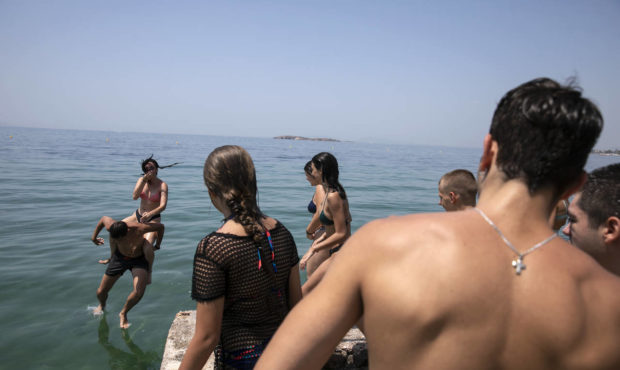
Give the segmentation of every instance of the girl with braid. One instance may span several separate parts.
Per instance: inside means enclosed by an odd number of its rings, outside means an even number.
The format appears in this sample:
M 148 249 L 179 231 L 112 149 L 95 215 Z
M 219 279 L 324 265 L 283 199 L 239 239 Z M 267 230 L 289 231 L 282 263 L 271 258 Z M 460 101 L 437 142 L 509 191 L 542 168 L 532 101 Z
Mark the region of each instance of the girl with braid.
M 204 180 L 213 205 L 224 217 L 222 226 L 202 239 L 198 244 L 194 258 L 191 298 L 197 301 L 195 332 L 183 359 L 180 369 L 201 369 L 215 348 L 216 368 L 252 368 L 265 347 L 288 312 L 301 298 L 301 293 L 297 250 L 293 237 L 285 227 L 276 220 L 263 214 L 257 204 L 257 189 L 255 169 L 251 157 L 241 146 L 224 146 L 216 149 L 207 157 L 204 167 Z

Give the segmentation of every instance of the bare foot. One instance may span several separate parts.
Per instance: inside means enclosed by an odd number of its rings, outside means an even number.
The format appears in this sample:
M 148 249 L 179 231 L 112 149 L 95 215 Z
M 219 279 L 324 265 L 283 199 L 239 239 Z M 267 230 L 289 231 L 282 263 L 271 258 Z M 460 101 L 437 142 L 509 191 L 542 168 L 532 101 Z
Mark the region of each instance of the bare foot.
M 108 259 L 99 260 L 98 263 L 103 264 L 108 264 L 110 261 L 109 257 Z
M 100 304 L 98 307 L 93 310 L 93 315 L 95 316 L 99 316 L 103 314 L 104 312 L 104 310 Z
M 122 313 L 119 313 L 120 321 L 120 328 L 123 329 L 128 329 L 131 325 L 128 320 L 127 317 L 127 315 Z

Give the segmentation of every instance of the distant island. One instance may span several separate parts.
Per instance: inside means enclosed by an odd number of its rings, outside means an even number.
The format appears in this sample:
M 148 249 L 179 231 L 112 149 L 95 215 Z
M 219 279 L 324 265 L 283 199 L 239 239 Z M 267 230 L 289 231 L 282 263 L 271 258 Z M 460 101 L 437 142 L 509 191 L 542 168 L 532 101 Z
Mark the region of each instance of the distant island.
M 318 141 L 341 142 L 339 140 L 328 138 L 309 138 L 300 136 L 296 136 L 284 135 L 285 136 L 280 136 L 274 137 L 274 139 L 293 140 L 299 140 Z
M 619 149 L 611 150 L 610 149 L 606 150 L 596 150 L 596 149 L 591 151 L 594 153 L 605 156 L 620 156 L 620 151 Z

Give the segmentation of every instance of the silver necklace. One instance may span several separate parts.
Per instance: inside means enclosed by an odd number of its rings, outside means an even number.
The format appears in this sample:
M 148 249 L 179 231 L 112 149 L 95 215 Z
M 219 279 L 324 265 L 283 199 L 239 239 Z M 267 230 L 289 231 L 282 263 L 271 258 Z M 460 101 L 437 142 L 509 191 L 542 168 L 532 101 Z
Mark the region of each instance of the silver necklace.
M 551 235 L 551 236 L 540 242 L 536 244 L 526 251 L 521 253 L 513 246 L 511 242 L 507 240 L 507 239 L 500 230 L 488 217 L 482 210 L 478 208 L 474 208 L 484 219 L 499 235 L 507 246 L 516 254 L 517 254 L 517 258 L 512 261 L 512 265 L 517 275 L 520 275 L 522 271 L 526 269 L 526 265 L 523 263 L 523 259 L 526 255 L 531 253 L 537 249 L 541 247 L 550 241 L 558 235 L 555 233 Z

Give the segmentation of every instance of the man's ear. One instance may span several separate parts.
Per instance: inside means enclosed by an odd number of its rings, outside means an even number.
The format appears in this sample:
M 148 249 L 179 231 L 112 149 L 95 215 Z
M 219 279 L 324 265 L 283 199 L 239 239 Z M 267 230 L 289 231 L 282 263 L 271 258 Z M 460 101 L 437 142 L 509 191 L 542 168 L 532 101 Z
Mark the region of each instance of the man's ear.
M 496 152 L 497 144 L 493 140 L 492 136 L 490 134 L 486 134 L 483 143 L 483 153 L 480 161 L 479 168 L 479 172 L 485 172 L 489 170 L 494 159 Z
M 587 176 L 588 177 L 586 172 L 582 171 L 578 178 L 572 186 L 569 186 L 565 192 L 561 195 L 560 199 L 562 199 L 566 200 L 572 195 L 575 193 L 579 192 L 587 180 Z
M 604 228 L 603 233 L 603 238 L 605 243 L 608 244 L 620 241 L 620 218 L 616 217 L 617 216 L 612 216 L 607 219 L 603 227 Z
M 458 197 L 458 195 L 453 192 L 451 192 L 449 193 L 450 201 L 453 204 L 455 204 Z

